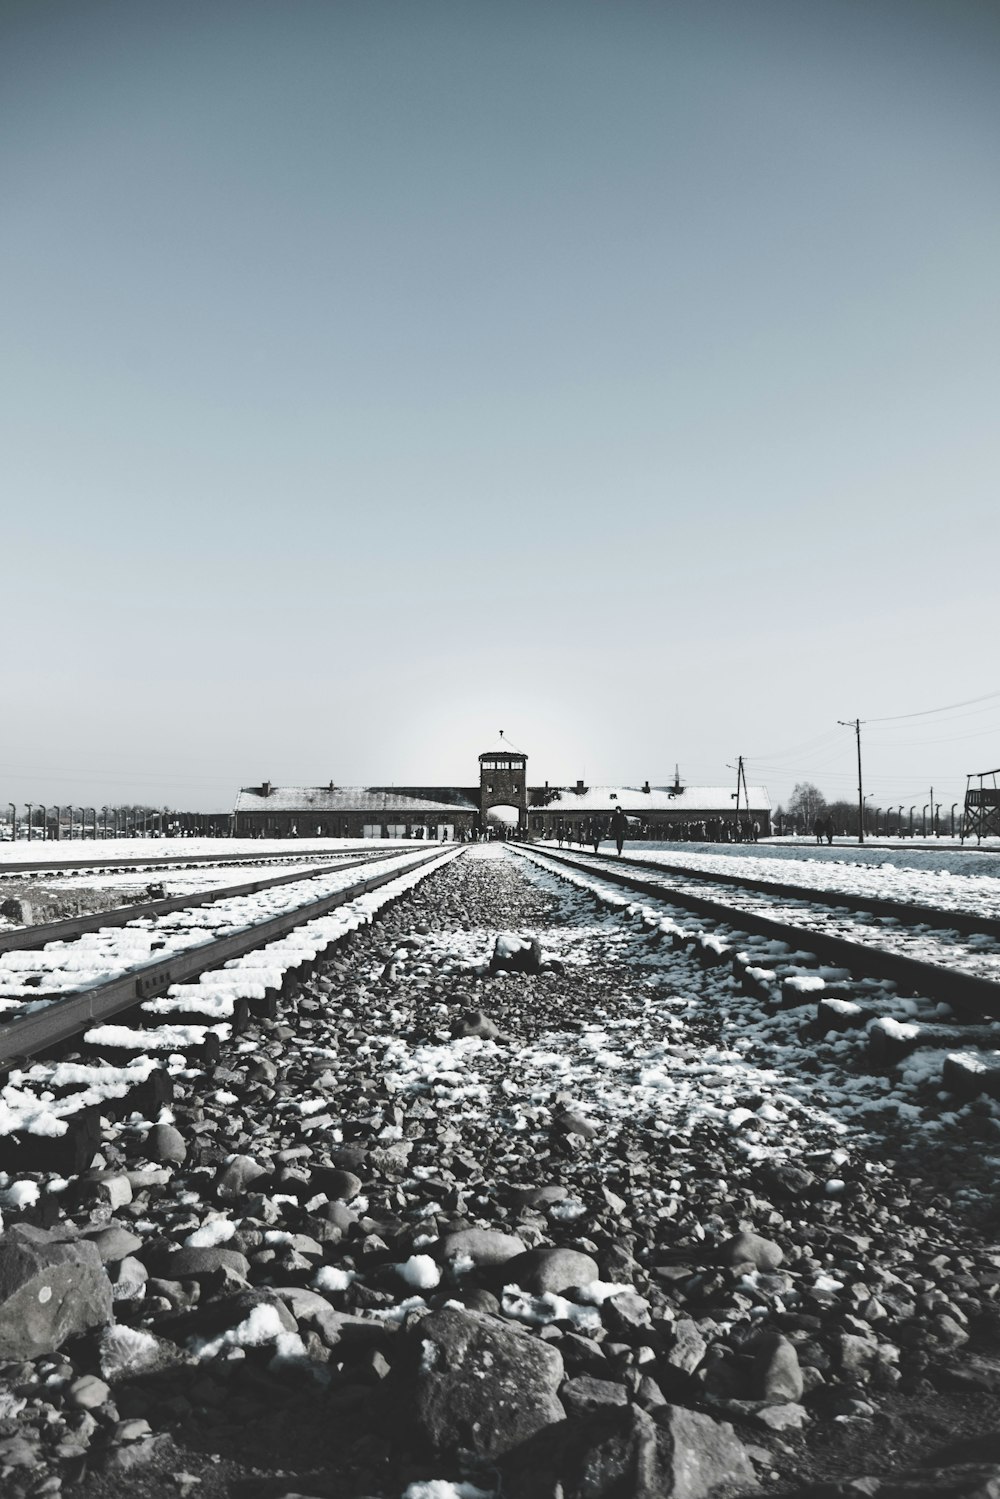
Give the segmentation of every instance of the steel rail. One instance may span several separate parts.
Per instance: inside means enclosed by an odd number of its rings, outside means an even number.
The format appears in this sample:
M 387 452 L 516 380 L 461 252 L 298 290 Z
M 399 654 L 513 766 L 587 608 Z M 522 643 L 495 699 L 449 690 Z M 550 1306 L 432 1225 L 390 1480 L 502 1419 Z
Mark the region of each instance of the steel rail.
M 762 894 L 807 901 L 811 904 L 824 903 L 850 910 L 892 917 L 910 926 L 924 925 L 938 929 L 957 931 L 963 935 L 986 934 L 1000 940 L 1000 918 L 980 916 L 970 912 L 955 912 L 883 898 L 828 891 L 788 883 L 735 874 L 720 874 L 623 854 L 621 863 L 674 876 L 750 890 Z M 573 853 L 586 859 L 607 859 L 608 855 L 594 854 L 583 848 Z M 548 854 L 549 850 L 536 847 L 538 852 Z
M 200 854 L 165 856 L 161 858 L 134 856 L 118 858 L 93 856 L 87 859 L 59 861 L 39 860 L 0 864 L 0 879 L 20 874 L 45 872 L 56 875 L 64 871 L 81 870 L 105 870 L 112 872 L 131 869 L 192 868 L 207 864 L 264 864 L 319 857 L 335 859 L 354 852 L 350 849 L 332 850 L 325 854 L 321 851 L 261 854 Z
M 807 925 L 797 925 L 734 908 L 706 898 L 612 870 L 597 869 L 573 856 L 532 849 L 528 857 L 538 857 L 594 874 L 608 882 L 673 905 L 734 929 L 808 950 L 833 966 L 842 966 L 861 976 L 892 980 L 903 993 L 918 994 L 943 1001 L 970 1014 L 1000 1017 L 1000 984 L 988 980 L 842 938 L 811 931 Z
M 296 871 L 236 885 L 217 887 L 202 893 L 164 897 L 156 900 L 112 908 L 0 933 L 0 956 L 5 952 L 31 950 L 42 947 L 53 941 L 71 941 L 84 933 L 108 927 L 125 926 L 136 920 L 175 911 L 198 907 L 235 896 L 253 894 L 265 889 L 382 861 L 397 854 L 395 850 L 390 853 L 381 853 L 335 865 L 308 866 Z
M 145 964 L 115 979 L 52 1001 L 46 1007 L 0 1026 L 0 1070 L 12 1067 L 24 1059 L 64 1042 L 96 1022 L 104 1020 L 140 1002 L 165 992 L 172 985 L 189 981 L 210 968 L 217 967 L 289 932 L 367 893 L 446 856 L 448 849 L 439 849 L 403 869 L 380 872 L 331 895 L 309 901 L 291 911 L 262 920 L 237 933 L 208 941 L 163 960 Z

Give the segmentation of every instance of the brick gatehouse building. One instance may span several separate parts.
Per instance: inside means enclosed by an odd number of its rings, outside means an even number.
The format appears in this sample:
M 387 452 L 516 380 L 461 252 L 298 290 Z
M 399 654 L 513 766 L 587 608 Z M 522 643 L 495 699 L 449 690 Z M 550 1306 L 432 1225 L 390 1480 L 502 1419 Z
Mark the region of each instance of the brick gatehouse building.
M 572 787 L 527 785 L 527 756 L 504 746 L 479 755 L 479 786 L 338 786 L 278 787 L 268 781 L 239 790 L 233 814 L 233 834 L 242 837 L 328 837 L 464 840 L 481 834 L 489 825 L 489 814 L 497 808 L 507 808 L 510 830 L 516 813 L 517 836 L 532 838 L 568 837 L 584 840 L 597 827 L 605 831 L 617 806 L 629 816 L 634 837 L 703 839 L 726 838 L 735 833 L 736 803 L 732 787 L 683 785 L 678 774 L 670 785 L 587 786 L 580 780 Z M 739 810 L 743 823 L 755 824 L 759 837 L 770 835 L 770 804 L 766 788 L 750 786 L 749 818 L 745 802 Z

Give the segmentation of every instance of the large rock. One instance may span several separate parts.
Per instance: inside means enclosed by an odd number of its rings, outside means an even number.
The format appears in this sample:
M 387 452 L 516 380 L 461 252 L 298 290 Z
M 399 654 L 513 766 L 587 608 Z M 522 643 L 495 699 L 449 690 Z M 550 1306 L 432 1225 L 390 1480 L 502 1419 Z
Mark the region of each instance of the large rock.
M 114 1222 L 84 1230 L 80 1237 L 95 1244 L 103 1264 L 113 1264 L 121 1261 L 143 1246 L 142 1238 L 132 1233 L 120 1224 Z
M 268 1174 L 267 1169 L 252 1157 L 241 1154 L 234 1157 L 219 1168 L 215 1185 L 217 1198 L 224 1202 L 235 1202 L 243 1198 L 252 1184 Z
M 804 1381 L 795 1346 L 786 1338 L 779 1334 L 772 1334 L 764 1337 L 755 1353 L 753 1376 L 755 1398 L 776 1402 L 798 1402 L 803 1395 Z
M 446 1264 L 457 1260 L 459 1265 L 470 1262 L 477 1268 L 498 1266 L 507 1263 L 524 1254 L 525 1248 L 524 1242 L 517 1236 L 494 1230 L 474 1227 L 453 1231 L 444 1237 L 440 1247 L 440 1253 Z
M 717 1252 L 720 1263 L 731 1266 L 749 1263 L 757 1270 L 769 1271 L 777 1269 L 784 1257 L 781 1247 L 775 1243 L 749 1230 L 743 1230 L 732 1236 L 720 1245 Z
M 496 939 L 494 950 L 490 963 L 490 973 L 505 971 L 533 974 L 540 973 L 542 964 L 542 954 L 540 945 L 537 939 L 522 938 L 512 934 L 500 934 Z
M 506 1264 L 505 1273 L 510 1282 L 534 1294 L 561 1293 L 573 1287 L 589 1285 L 599 1279 L 599 1268 L 595 1260 L 588 1254 L 568 1248 L 553 1246 L 540 1246 L 519 1255 Z
M 245 1279 L 249 1274 L 249 1263 L 246 1257 L 237 1250 L 221 1245 L 207 1246 L 185 1246 L 167 1252 L 162 1258 L 159 1268 L 166 1278 L 178 1280 L 207 1278 L 224 1268 Z
M 0 1237 L 0 1361 L 24 1361 L 55 1351 L 70 1337 L 112 1321 L 112 1289 L 95 1242 L 67 1240 L 56 1234 L 24 1224 L 16 1225 Z
M 414 1403 L 418 1425 L 436 1453 L 443 1454 L 465 1450 L 481 1458 L 495 1460 L 546 1427 L 564 1420 L 564 1410 L 555 1395 L 564 1375 L 562 1359 L 556 1349 L 518 1329 L 506 1327 L 487 1315 L 447 1307 L 423 1319 L 413 1334 L 422 1349 Z
M 569 1499 L 707 1499 L 714 1495 L 757 1486 L 749 1458 L 730 1425 L 669 1404 L 658 1407 L 654 1417 L 636 1405 L 592 1409 L 585 1418 L 540 1433 L 503 1461 L 504 1492 L 516 1493 L 520 1499 L 549 1499 L 557 1491 Z
M 181 1164 L 186 1160 L 187 1148 L 183 1135 L 176 1127 L 168 1123 L 158 1123 L 151 1128 L 146 1138 L 146 1151 L 151 1161 L 159 1163 Z
M 656 1410 L 657 1443 L 668 1484 L 662 1491 L 673 1499 L 701 1499 L 728 1485 L 735 1487 L 756 1487 L 756 1481 L 753 1468 L 745 1450 L 729 1423 L 715 1421 L 711 1417 L 674 1405 L 667 1405 Z

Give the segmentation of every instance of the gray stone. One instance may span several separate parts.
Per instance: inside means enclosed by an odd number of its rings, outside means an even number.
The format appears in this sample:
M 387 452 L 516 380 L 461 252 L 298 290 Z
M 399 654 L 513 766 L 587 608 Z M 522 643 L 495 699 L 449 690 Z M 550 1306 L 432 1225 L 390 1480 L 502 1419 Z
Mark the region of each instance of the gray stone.
M 666 1361 L 674 1367 L 691 1375 L 703 1361 L 708 1345 L 694 1321 L 689 1318 L 680 1318 L 674 1325 L 674 1341 L 666 1356 Z
M 236 1155 L 232 1160 L 220 1167 L 215 1184 L 216 1195 L 221 1201 L 234 1202 L 242 1198 L 253 1182 L 268 1174 L 265 1167 L 248 1155 Z
M 80 1234 L 81 1240 L 88 1240 L 96 1245 L 103 1264 L 109 1264 L 123 1260 L 143 1245 L 143 1239 L 115 1222 L 102 1227 L 85 1230 Z
M 583 1139 L 594 1139 L 599 1132 L 597 1126 L 577 1110 L 564 1109 L 554 1114 L 553 1121 L 555 1127 L 565 1134 L 576 1136 Z
M 323 1189 L 331 1198 L 346 1203 L 351 1201 L 360 1194 L 363 1185 L 361 1179 L 353 1172 L 339 1168 L 334 1168 L 322 1174 L 321 1179 Z
M 537 1436 L 503 1465 L 503 1492 L 517 1494 L 519 1499 L 549 1499 L 559 1492 L 568 1499 L 706 1499 L 713 1494 L 757 1487 L 748 1456 L 729 1425 L 675 1406 L 659 1405 L 653 1415 L 635 1405 L 595 1408 L 583 1417 Z
M 490 973 L 505 971 L 533 974 L 540 973 L 542 966 L 542 953 L 540 944 L 537 939 L 522 938 L 505 932 L 497 937 L 490 963 Z
M 441 1256 L 446 1262 L 456 1259 L 468 1259 L 477 1267 L 489 1267 L 506 1263 L 523 1254 L 525 1249 L 523 1241 L 515 1236 L 494 1230 L 471 1228 L 456 1231 L 445 1236 L 440 1248 Z
M 777 1333 L 764 1338 L 755 1352 L 753 1374 L 753 1397 L 774 1402 L 796 1402 L 800 1400 L 804 1391 L 803 1377 L 795 1346 L 786 1338 Z
M 556 1349 L 520 1330 L 502 1325 L 486 1315 L 447 1307 L 423 1319 L 413 1333 L 421 1352 L 415 1402 L 417 1423 L 433 1449 L 440 1455 L 465 1450 L 480 1458 L 497 1459 L 544 1428 L 564 1419 L 564 1411 L 555 1394 L 563 1378 L 563 1362 Z
M 718 1258 L 721 1264 L 732 1266 L 749 1263 L 759 1270 L 774 1270 L 780 1265 L 784 1257 L 783 1252 L 779 1245 L 751 1231 L 741 1231 L 722 1243 L 718 1250 Z
M 127 1174 L 106 1170 L 98 1170 L 90 1173 L 85 1180 L 89 1194 L 93 1199 L 110 1207 L 112 1211 L 129 1204 L 133 1199 L 133 1192 L 131 1180 Z
M 181 1132 L 174 1126 L 167 1123 L 153 1125 L 145 1140 L 146 1153 L 153 1162 L 160 1163 L 182 1164 L 185 1160 L 187 1155 L 187 1147 Z
M 650 1325 L 650 1316 L 649 1303 L 635 1291 L 624 1291 L 613 1296 L 604 1302 L 603 1313 L 604 1321 L 610 1332 L 625 1335 Z
M 0 1468 L 33 1467 L 40 1462 L 39 1448 L 19 1434 L 0 1439 Z
M 559 1391 L 559 1397 L 569 1417 L 584 1416 L 601 1407 L 628 1405 L 628 1391 L 624 1385 L 587 1375 L 579 1375 L 564 1382 Z
M 245 1280 L 249 1273 L 249 1261 L 241 1252 L 220 1245 L 207 1246 L 186 1246 L 169 1252 L 165 1257 L 161 1267 L 163 1275 L 169 1279 L 181 1280 L 188 1279 L 201 1279 L 211 1275 L 222 1269 L 230 1269 Z
M 127 1300 L 140 1299 L 145 1293 L 145 1287 L 148 1280 L 148 1272 L 144 1264 L 134 1256 L 127 1255 L 113 1265 L 113 1293 L 115 1300 Z
M 319 1333 L 327 1347 L 334 1347 L 340 1340 L 343 1315 L 335 1310 L 325 1298 L 317 1292 L 299 1287 L 276 1287 L 273 1292 L 285 1305 L 298 1324 L 316 1329 Z
M 504 1268 L 511 1282 L 534 1294 L 561 1293 L 573 1287 L 587 1285 L 599 1279 L 599 1269 L 595 1260 L 588 1254 L 567 1248 L 552 1246 L 541 1246 L 526 1251 L 510 1261 Z
M 67 1241 L 38 1228 L 23 1224 L 14 1226 L 0 1238 L 0 1361 L 28 1360 L 56 1350 L 70 1337 L 110 1322 L 112 1314 L 112 1288 L 95 1245 L 87 1241 Z
M 755 1474 L 742 1444 L 737 1438 L 731 1425 L 678 1406 L 667 1405 L 654 1412 L 659 1444 L 670 1483 L 663 1492 L 672 1499 L 703 1499 L 724 1485 L 756 1487 Z
M 110 1388 L 105 1381 L 92 1374 L 87 1374 L 74 1381 L 69 1387 L 66 1393 L 66 1399 L 68 1404 L 78 1409 L 89 1410 L 97 1408 L 106 1403 L 110 1397 Z
M 496 1040 L 500 1035 L 499 1029 L 495 1024 L 482 1010 L 471 1010 L 454 1023 L 453 1034 L 457 1037 L 470 1037 Z
M 774 1431 L 798 1430 L 808 1423 L 809 1417 L 803 1405 L 793 1402 L 779 1404 L 765 1405 L 754 1414 L 756 1421 Z

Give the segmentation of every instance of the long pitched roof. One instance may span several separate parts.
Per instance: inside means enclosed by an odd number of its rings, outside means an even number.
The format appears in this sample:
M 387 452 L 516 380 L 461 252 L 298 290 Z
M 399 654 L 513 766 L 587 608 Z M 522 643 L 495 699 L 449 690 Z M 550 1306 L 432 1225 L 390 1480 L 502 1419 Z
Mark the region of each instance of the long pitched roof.
M 732 786 L 685 786 L 679 791 L 667 786 L 651 787 L 648 792 L 637 786 L 595 786 L 578 793 L 570 788 L 562 790 L 542 808 L 532 808 L 571 814 L 585 812 L 612 812 L 617 805 L 636 815 L 651 811 L 685 814 L 735 815 L 736 801 Z M 749 786 L 750 808 L 756 811 L 769 811 L 771 803 L 766 789 L 762 786 Z M 741 807 L 747 804 L 741 795 Z
M 266 796 L 261 787 L 241 788 L 236 797 L 234 812 L 259 812 L 344 813 L 354 811 L 388 812 L 397 811 L 403 814 L 438 812 L 477 811 L 475 804 L 467 801 L 447 802 L 411 796 L 391 790 L 364 787 L 320 786 L 316 787 L 273 787 Z

